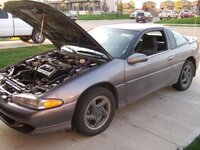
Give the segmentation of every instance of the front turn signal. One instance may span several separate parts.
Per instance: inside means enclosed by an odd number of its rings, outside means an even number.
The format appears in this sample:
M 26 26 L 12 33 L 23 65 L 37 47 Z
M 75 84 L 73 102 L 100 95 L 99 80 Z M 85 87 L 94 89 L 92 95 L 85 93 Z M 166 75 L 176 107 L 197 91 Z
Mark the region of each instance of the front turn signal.
M 51 99 L 47 100 L 43 100 L 40 107 L 44 107 L 42 108 L 45 109 L 61 106 L 63 103 L 63 101 L 59 99 Z

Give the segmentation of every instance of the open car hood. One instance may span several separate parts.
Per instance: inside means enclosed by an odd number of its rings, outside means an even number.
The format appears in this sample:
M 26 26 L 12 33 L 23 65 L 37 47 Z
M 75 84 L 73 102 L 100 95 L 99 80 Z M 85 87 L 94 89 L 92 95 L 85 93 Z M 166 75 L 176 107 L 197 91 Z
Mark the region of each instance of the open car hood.
M 62 46 L 67 45 L 72 45 L 91 49 L 105 54 L 108 58 L 112 59 L 112 55 L 111 57 L 104 48 L 97 42 L 83 29 L 76 23 L 65 15 L 54 8 L 46 4 L 38 2 L 24 0 L 22 1 L 11 1 L 4 3 L 4 7 L 3 9 L 8 12 L 23 20 L 38 30 L 43 32 L 43 33 L 56 47 L 60 49 Z

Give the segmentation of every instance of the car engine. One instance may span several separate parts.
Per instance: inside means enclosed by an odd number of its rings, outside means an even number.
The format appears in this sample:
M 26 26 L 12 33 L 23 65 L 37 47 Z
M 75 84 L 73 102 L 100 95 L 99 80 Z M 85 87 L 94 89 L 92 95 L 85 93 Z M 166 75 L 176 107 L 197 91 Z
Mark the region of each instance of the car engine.
M 98 60 L 92 59 L 88 57 L 81 57 L 77 56 L 69 55 L 69 53 L 64 50 L 54 50 L 28 59 L 14 65 L 12 65 L 4 69 L 0 73 L 0 93 L 1 97 L 5 98 L 13 94 L 24 93 L 41 94 L 45 92 L 54 87 L 65 80 L 69 79 L 71 77 L 96 66 L 100 65 L 102 62 Z

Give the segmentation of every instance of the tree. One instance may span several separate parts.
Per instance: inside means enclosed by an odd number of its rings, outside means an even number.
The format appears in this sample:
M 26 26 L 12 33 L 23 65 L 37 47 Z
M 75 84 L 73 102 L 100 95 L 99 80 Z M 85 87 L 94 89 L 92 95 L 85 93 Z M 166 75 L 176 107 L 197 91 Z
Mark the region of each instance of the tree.
M 102 9 L 104 13 L 108 12 L 109 10 L 109 6 L 108 8 L 107 2 L 108 1 L 104 0 L 102 5 Z
M 145 2 L 144 1 L 142 9 L 145 11 L 148 11 L 147 3 Z
M 118 2 L 118 7 L 117 8 L 119 13 L 122 14 L 123 14 L 123 5 L 122 0 L 119 4 Z
M 132 0 L 128 3 L 128 9 L 133 10 L 134 10 L 135 6 L 135 2 Z
M 182 10 L 182 6 L 183 2 L 182 0 L 179 0 L 174 2 L 174 7 L 175 11 L 179 11 L 178 12 Z

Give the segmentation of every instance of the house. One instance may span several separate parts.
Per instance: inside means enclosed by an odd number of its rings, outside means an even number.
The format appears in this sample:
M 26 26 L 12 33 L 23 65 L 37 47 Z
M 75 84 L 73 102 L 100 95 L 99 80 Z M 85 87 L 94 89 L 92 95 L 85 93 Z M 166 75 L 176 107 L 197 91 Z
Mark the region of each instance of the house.
M 143 8 L 142 6 L 143 10 L 148 11 L 149 10 L 156 9 L 156 3 L 152 1 L 145 1 L 147 2 L 143 2 Z
M 108 7 L 108 11 L 111 12 L 116 12 L 117 10 L 117 1 L 119 0 L 38 0 L 48 4 L 61 11 L 69 11 L 73 14 L 101 14 L 102 10 L 102 6 L 104 2 L 106 2 Z
M 160 9 L 163 10 L 173 10 L 174 8 L 174 2 L 171 0 L 167 0 L 160 3 Z

